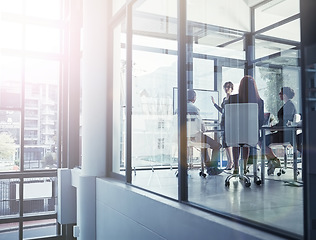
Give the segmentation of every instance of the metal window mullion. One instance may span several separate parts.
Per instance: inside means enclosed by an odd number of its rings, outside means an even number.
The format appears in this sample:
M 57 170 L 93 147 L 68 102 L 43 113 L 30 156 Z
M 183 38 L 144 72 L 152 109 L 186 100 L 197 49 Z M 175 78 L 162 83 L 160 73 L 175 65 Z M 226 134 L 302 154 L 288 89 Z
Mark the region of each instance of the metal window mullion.
M 128 5 L 126 9 L 126 174 L 126 182 L 131 184 L 132 178 L 131 170 L 132 148 L 132 5 Z
M 113 26 L 109 23 L 108 27 L 109 31 L 109 34 L 107 42 L 107 47 L 108 51 L 107 58 L 107 67 L 106 65 L 107 70 L 106 93 L 106 112 L 108 115 L 106 122 L 106 157 L 105 162 L 106 160 L 106 177 L 108 177 L 112 174 L 113 168 L 113 112 L 113 97 L 112 99 L 113 93 L 113 58 L 114 60 L 113 51 L 114 53 L 113 48 L 114 26 Z M 112 15 L 111 11 L 113 6 L 109 5 L 112 7 L 109 7 L 108 12 L 108 16 Z
M 179 91 L 178 96 L 178 146 L 179 144 L 178 151 L 179 166 L 178 183 L 178 201 L 188 201 L 188 192 L 187 169 L 187 142 L 186 115 L 187 109 L 186 102 L 187 96 L 186 63 L 186 0 L 178 0 L 178 14 L 177 32 L 178 48 L 178 87 Z
M 23 215 L 24 211 L 23 204 L 24 193 L 23 190 L 24 182 L 24 178 L 22 177 L 20 177 L 19 188 L 19 239 L 22 240 L 23 238 Z
M 294 15 L 284 19 L 280 21 L 263 28 L 257 31 L 254 31 L 254 35 L 261 34 L 276 28 L 291 22 L 295 20 L 300 19 L 300 13 Z
M 24 140 L 25 118 L 25 80 L 26 58 L 25 53 L 26 31 L 26 27 L 24 22 L 23 24 L 22 31 L 22 49 L 23 53 L 22 58 L 22 73 L 21 100 L 21 119 L 20 140 L 20 173 L 25 171 L 24 170 Z M 23 240 L 23 218 L 24 210 L 23 205 L 24 195 L 23 191 L 24 183 L 24 179 L 21 175 L 19 179 L 20 180 L 19 185 L 19 236 L 19 240 Z M 25 9 L 25 1 L 23 1 L 23 9 Z

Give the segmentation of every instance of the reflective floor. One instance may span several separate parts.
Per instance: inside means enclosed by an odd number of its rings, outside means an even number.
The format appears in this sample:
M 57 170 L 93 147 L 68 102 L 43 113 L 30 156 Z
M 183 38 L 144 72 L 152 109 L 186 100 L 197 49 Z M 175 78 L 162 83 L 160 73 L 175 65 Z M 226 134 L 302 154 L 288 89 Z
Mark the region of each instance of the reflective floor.
M 236 178 L 231 178 L 229 187 L 225 187 L 224 181 L 229 174 L 228 171 L 216 176 L 208 176 L 205 178 L 199 176 L 199 169 L 194 169 L 189 171 L 188 185 L 189 201 L 218 211 L 227 213 L 252 220 L 261 224 L 264 224 L 285 230 L 296 234 L 303 235 L 303 188 L 301 184 L 295 185 L 289 184 L 293 179 L 293 169 L 288 168 L 285 173 L 278 177 L 276 170 L 274 175 L 266 176 L 264 184 L 256 185 L 251 176 L 251 185 L 249 188 L 244 186 L 243 182 Z M 176 169 L 169 169 L 167 170 L 159 170 L 137 171 L 133 175 L 133 184 L 164 195 L 177 199 L 178 183 L 178 179 L 175 175 Z M 298 177 L 298 182 L 302 181 L 301 171 Z M 250 167 L 250 175 L 252 172 L 252 167 Z M 299 170 L 301 164 L 298 164 Z

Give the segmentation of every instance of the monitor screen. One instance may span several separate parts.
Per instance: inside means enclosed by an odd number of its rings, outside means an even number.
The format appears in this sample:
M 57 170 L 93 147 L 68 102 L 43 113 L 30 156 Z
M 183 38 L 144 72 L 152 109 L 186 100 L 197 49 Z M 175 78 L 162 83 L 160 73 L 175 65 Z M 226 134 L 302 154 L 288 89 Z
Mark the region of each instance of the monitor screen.
M 202 119 L 208 121 L 219 121 L 219 112 L 214 106 L 211 100 L 212 95 L 216 104 L 217 103 L 218 104 L 219 99 L 219 95 L 218 91 L 211 90 L 195 89 L 194 89 L 196 93 L 196 102 L 194 103 L 200 110 L 200 114 Z M 175 114 L 177 113 L 178 105 L 178 88 L 174 87 L 173 90 L 173 113 Z

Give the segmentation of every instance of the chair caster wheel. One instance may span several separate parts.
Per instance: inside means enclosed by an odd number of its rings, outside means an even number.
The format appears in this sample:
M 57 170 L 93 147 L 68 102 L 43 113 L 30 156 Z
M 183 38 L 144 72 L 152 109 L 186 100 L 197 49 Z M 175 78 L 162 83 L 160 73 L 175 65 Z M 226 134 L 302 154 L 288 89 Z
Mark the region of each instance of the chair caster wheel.
M 200 177 L 202 177 L 206 178 L 206 174 L 202 172 L 199 173 Z
M 297 171 L 297 175 L 301 174 L 299 173 L 301 172 Z
M 225 181 L 225 187 L 229 187 L 230 183 L 229 181 Z
M 251 185 L 251 183 L 249 182 L 245 182 L 245 187 L 250 187 Z
M 281 176 L 281 172 L 279 172 L 278 171 L 277 176 Z
M 285 170 L 282 170 L 282 174 L 285 174 L 286 173 Z
M 262 181 L 261 183 L 261 180 L 257 180 L 255 183 L 257 184 L 255 185 L 261 185 Z

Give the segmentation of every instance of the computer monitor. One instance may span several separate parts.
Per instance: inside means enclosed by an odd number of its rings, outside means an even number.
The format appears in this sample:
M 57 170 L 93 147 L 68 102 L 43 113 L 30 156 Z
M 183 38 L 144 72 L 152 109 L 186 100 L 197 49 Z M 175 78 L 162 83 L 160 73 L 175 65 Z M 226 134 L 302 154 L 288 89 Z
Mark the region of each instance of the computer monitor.
M 208 121 L 219 121 L 219 112 L 214 106 L 211 100 L 211 97 L 213 97 L 216 104 L 217 103 L 218 104 L 219 99 L 219 95 L 218 91 L 211 90 L 197 89 L 193 89 L 196 93 L 196 102 L 194 103 L 200 110 L 200 115 L 203 120 Z M 173 91 L 173 113 L 177 115 L 178 103 L 178 88 L 174 86 Z

